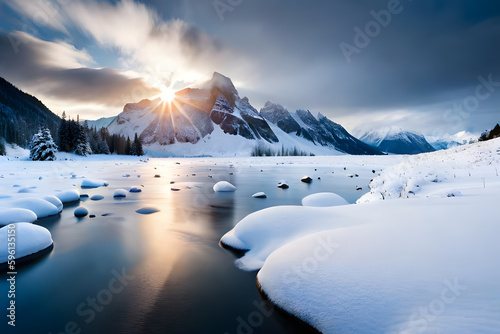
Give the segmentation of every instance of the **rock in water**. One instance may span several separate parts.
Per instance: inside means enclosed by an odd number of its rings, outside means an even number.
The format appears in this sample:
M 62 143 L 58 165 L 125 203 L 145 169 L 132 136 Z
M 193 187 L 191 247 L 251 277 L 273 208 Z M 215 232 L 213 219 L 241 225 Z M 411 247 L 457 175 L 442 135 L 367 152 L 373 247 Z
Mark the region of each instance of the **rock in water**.
M 259 192 L 252 195 L 253 198 L 260 198 L 262 199 L 267 198 L 267 195 L 263 192 Z
M 88 210 L 84 207 L 78 207 L 74 212 L 74 216 L 80 218 L 84 217 L 88 215 Z
M 289 185 L 285 183 L 279 183 L 277 187 L 283 189 L 288 189 L 289 187 Z
M 305 183 L 312 183 L 312 178 L 308 176 L 303 176 L 305 177 L 301 178 L 301 181 Z

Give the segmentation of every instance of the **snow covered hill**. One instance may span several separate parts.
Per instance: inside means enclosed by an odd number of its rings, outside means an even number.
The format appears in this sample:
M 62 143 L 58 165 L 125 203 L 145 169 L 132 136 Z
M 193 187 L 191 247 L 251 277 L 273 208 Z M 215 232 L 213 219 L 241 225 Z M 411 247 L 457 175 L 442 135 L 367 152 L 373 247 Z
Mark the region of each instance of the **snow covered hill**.
M 376 147 L 385 152 L 397 154 L 417 154 L 435 151 L 435 148 L 429 144 L 423 135 L 414 132 L 406 131 L 400 128 L 392 126 L 392 127 L 366 131 L 358 131 L 357 133 L 360 140 L 368 144 Z
M 298 111 L 292 115 L 281 106 L 269 103 L 259 112 L 251 105 L 247 97 L 241 98 L 230 79 L 218 73 L 214 73 L 212 79 L 198 88 L 187 88 L 176 93 L 173 102 L 164 102 L 160 98 L 153 100 L 144 100 L 138 103 L 127 104 L 122 112 L 108 127 L 110 133 L 123 135 L 132 138 L 136 132 L 141 138 L 145 147 L 145 151 L 155 156 L 232 155 L 249 155 L 257 146 L 273 152 L 296 149 L 306 154 L 318 154 L 327 155 L 343 153 L 354 154 L 382 154 L 379 150 L 361 142 L 349 134 L 344 128 L 321 115 L 316 118 L 308 111 Z

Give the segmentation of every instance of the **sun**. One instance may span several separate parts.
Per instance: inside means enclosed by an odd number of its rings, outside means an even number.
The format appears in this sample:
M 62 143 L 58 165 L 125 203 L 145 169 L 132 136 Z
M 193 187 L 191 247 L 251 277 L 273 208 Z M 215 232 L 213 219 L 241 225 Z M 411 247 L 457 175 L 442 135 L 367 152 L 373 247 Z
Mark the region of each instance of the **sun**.
M 164 87 L 162 90 L 162 92 L 160 95 L 160 97 L 163 102 L 167 102 L 169 103 L 173 101 L 176 97 L 175 92 L 172 88 L 168 87 Z

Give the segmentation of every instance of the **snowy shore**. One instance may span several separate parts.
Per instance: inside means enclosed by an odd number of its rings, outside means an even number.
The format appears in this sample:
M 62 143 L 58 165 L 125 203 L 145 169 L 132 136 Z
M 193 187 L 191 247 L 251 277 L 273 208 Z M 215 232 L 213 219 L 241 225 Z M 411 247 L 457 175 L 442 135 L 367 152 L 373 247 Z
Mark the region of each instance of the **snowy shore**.
M 500 195 L 500 139 L 422 155 L 407 157 L 392 167 L 387 168 L 371 182 L 370 191 L 355 204 L 325 208 L 297 207 L 274 207 L 249 215 L 221 239 L 221 244 L 248 251 L 236 263 L 241 269 L 252 270 L 260 269 L 257 278 L 263 293 L 275 304 L 324 333 L 468 333 L 472 332 L 495 333 L 500 327 L 500 268 L 495 264 L 500 248 L 497 238 L 500 233 L 497 208 Z

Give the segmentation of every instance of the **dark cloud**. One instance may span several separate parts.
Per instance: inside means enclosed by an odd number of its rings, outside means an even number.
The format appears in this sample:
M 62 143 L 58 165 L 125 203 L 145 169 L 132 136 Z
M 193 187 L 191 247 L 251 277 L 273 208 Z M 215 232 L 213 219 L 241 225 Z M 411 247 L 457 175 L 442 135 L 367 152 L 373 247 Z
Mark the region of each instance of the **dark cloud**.
M 123 107 L 126 103 L 133 102 L 158 94 L 157 90 L 148 85 L 143 79 L 127 77 L 116 70 L 105 68 L 97 69 L 81 66 L 71 66 L 73 56 L 77 62 L 80 52 L 63 43 L 61 47 L 56 43 L 51 43 L 31 38 L 21 33 L 14 33 L 0 33 L 0 73 L 8 80 L 35 95 L 39 94 L 52 99 L 78 103 L 102 104 L 112 107 Z M 86 58 L 83 54 L 80 58 Z M 57 63 L 59 58 L 61 63 Z
M 310 108 L 340 119 L 355 114 L 366 116 L 376 112 L 396 113 L 403 109 L 433 117 L 414 117 L 408 127 L 419 126 L 421 130 L 440 122 L 443 127 L 450 127 L 441 115 L 455 103 L 474 93 L 478 77 L 492 75 L 500 81 L 500 3 L 495 0 L 476 2 L 464 0 L 416 1 L 400 0 L 400 13 L 391 15 L 390 23 L 379 32 L 359 54 L 353 54 L 351 63 L 347 62 L 339 45 L 343 42 L 354 45 L 355 26 L 364 31 L 367 23 L 376 20 L 371 13 L 388 9 L 389 0 L 361 1 L 242 1 L 233 11 L 224 11 L 222 22 L 211 1 L 189 1 L 183 13 L 178 5 L 165 4 L 164 13 L 175 12 L 182 17 L 188 17 L 199 26 L 248 56 L 258 65 L 253 72 L 238 80 L 252 82 L 251 88 L 241 90 L 257 104 L 263 104 L 269 97 L 292 108 Z M 500 99 L 499 92 L 480 105 L 478 111 L 464 123 L 464 127 L 484 127 L 486 123 L 496 122 L 490 110 Z M 239 64 L 228 64 L 226 73 L 240 75 L 235 68 Z M 145 1 L 158 9 L 164 6 L 158 1 Z

